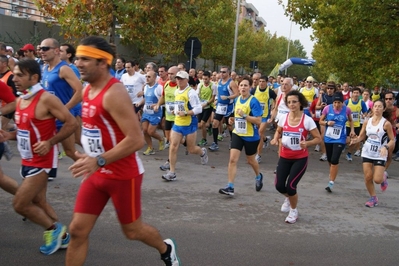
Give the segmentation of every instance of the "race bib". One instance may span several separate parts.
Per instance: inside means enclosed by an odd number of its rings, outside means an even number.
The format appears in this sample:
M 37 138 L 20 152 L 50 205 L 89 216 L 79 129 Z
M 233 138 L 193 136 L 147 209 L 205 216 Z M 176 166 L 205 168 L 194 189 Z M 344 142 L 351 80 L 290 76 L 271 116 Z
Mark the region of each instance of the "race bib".
M 20 153 L 22 159 L 32 159 L 33 157 L 33 153 L 31 147 L 30 136 L 30 132 L 27 130 L 22 130 L 18 129 L 17 132 L 17 136 L 18 150 Z
M 352 115 L 352 120 L 355 121 L 359 121 L 359 113 L 358 112 L 354 112 L 350 115 Z
M 81 142 L 84 149 L 85 153 L 91 157 L 96 157 L 102 154 L 106 151 L 105 150 L 103 146 L 102 141 L 101 131 L 98 129 L 88 129 L 83 127 L 82 129 Z
M 300 143 L 301 137 L 301 133 L 299 132 L 288 132 L 284 131 L 283 133 L 282 140 L 282 144 L 283 146 L 292 150 L 301 150 Z
M 177 112 L 184 112 L 185 110 L 184 101 L 175 101 L 175 114 L 177 114 Z
M 134 94 L 134 85 L 125 85 L 126 88 L 128 93 L 130 96 L 130 97 L 134 97 L 133 92 Z
M 247 121 L 243 118 L 235 118 L 235 130 L 237 134 L 247 134 Z
M 367 154 L 368 154 L 372 157 L 380 157 L 380 147 L 379 142 L 367 139 L 368 140 L 364 143 L 364 147 L 365 149 Z
M 168 114 L 172 114 L 173 110 L 174 112 L 175 103 L 173 102 L 167 102 L 165 103 L 166 111 Z
M 341 126 L 329 126 L 326 131 L 326 136 L 332 139 L 340 139 L 343 127 Z
M 151 102 L 146 102 L 143 108 L 143 112 L 147 114 L 154 114 L 154 110 L 152 108 L 153 103 Z
M 227 111 L 228 105 L 224 104 L 217 104 L 216 110 L 216 114 L 225 115 L 226 115 Z
M 265 103 L 260 103 L 262 111 L 264 111 L 265 107 Z
M 322 110 L 316 110 L 315 113 L 316 118 L 320 118 L 321 116 Z

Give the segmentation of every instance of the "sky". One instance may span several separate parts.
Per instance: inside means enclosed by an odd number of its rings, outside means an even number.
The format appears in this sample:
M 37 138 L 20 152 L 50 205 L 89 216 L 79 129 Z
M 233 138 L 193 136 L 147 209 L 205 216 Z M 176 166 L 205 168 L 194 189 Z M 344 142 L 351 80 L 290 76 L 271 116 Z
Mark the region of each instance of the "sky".
M 278 37 L 283 36 L 289 39 L 290 33 L 290 27 L 291 23 L 288 17 L 284 16 L 284 10 L 282 5 L 279 5 L 277 0 L 246 0 L 247 3 L 251 3 L 259 12 L 259 16 L 263 18 L 267 23 L 265 30 L 270 32 L 272 34 L 276 33 Z M 307 54 L 308 58 L 311 58 L 311 52 L 312 52 L 314 43 L 311 41 L 310 36 L 312 33 L 312 29 L 306 29 L 300 30 L 300 26 L 292 22 L 291 40 L 299 40 L 304 47 Z M 289 1 L 286 0 L 282 0 L 285 4 Z

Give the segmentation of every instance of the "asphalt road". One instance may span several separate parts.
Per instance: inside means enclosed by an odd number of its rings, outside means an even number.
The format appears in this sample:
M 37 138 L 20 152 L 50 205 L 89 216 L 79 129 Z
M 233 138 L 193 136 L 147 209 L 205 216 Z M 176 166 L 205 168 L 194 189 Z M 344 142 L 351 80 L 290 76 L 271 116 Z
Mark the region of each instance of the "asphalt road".
M 320 155 L 312 150 L 308 170 L 299 184 L 299 220 L 294 224 L 285 224 L 284 220 L 287 214 L 279 212 L 284 198 L 274 188 L 274 169 L 277 162 L 276 147 L 269 147 L 264 152 L 260 166 L 265 179 L 263 190 L 255 192 L 254 175 L 242 154 L 237 173 L 234 198 L 218 194 L 218 189 L 227 184 L 228 141 L 220 142 L 220 151 L 209 154 L 209 163 L 203 167 L 198 156 L 184 154 L 184 147 L 180 148 L 178 155 L 177 178 L 176 182 L 166 182 L 161 179 L 162 172 L 158 167 L 167 159 L 168 151 L 162 151 L 150 156 L 141 155 L 146 171 L 142 189 L 143 213 L 144 221 L 158 228 L 165 238 L 175 238 L 182 265 L 360 265 L 398 265 L 399 225 L 399 162 L 393 162 L 390 171 L 389 187 L 383 195 L 378 187 L 379 206 L 370 209 L 364 206 L 368 196 L 363 180 L 361 158 L 355 157 L 351 164 L 341 157 L 340 171 L 333 192 L 329 194 L 324 189 L 328 181 L 328 163 L 318 161 Z M 43 229 L 29 221 L 23 222 L 20 216 L 14 212 L 11 205 L 12 196 L 0 190 L 0 265 L 64 265 L 65 251 L 61 250 L 50 256 L 39 254 Z M 126 240 L 122 234 L 111 203 L 109 203 L 100 217 L 90 237 L 89 253 L 85 265 L 91 266 L 104 265 L 111 266 L 134 265 L 163 265 L 157 252 L 141 243 Z M 68 157 L 60 160 L 58 179 L 48 184 L 48 199 L 58 214 L 62 223 L 69 224 L 80 180 L 72 178 L 67 169 L 72 162 Z M 16 154 L 11 161 L 2 160 L 1 164 L 4 172 L 19 181 L 20 158 Z M 17 154 L 16 147 L 12 144 L 13 151 Z

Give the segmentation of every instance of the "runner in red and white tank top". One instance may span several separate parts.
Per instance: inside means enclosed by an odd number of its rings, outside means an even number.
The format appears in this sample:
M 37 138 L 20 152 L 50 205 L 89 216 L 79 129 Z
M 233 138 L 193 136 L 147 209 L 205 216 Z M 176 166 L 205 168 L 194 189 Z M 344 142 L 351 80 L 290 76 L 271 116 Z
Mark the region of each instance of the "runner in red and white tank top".
M 46 91 L 42 89 L 35 96 L 31 103 L 25 108 L 21 109 L 21 100 L 18 101 L 15 114 L 15 122 L 17 126 L 17 133 L 18 147 L 22 160 L 22 165 L 27 166 L 31 166 L 43 168 L 56 168 L 58 163 L 58 158 L 57 145 L 54 145 L 47 154 L 43 155 L 33 152 L 34 148 L 33 145 L 43 140 L 49 140 L 55 135 L 56 131 L 55 117 L 42 120 L 36 118 L 35 113 L 36 108 L 41 96 Z
M 81 141 L 85 151 L 85 154 L 76 154 L 79 158 L 69 169 L 74 177 L 84 176 L 84 181 L 81 185 L 77 194 L 73 217 L 70 226 L 71 238 L 66 255 L 66 265 L 84 265 L 89 248 L 81 249 L 89 246 L 89 235 L 102 211 L 111 198 L 122 232 L 129 240 L 140 240 L 144 243 L 158 250 L 166 265 L 180 265 L 173 239 L 162 240 L 159 230 L 143 222 L 141 218 L 141 188 L 144 169 L 137 153 L 145 144 L 144 138 L 137 115 L 132 107 L 131 99 L 124 85 L 114 78 L 109 71 L 116 52 L 104 38 L 97 36 L 90 36 L 81 40 L 76 52 L 76 65 L 81 75 L 82 80 L 91 84 L 84 88 L 82 110 L 82 132 Z M 144 241 L 139 235 L 144 235 L 152 241 Z
M 303 114 L 300 123 L 297 125 L 291 126 L 289 123 L 288 114 L 282 119 L 283 128 L 282 141 L 282 146 L 280 154 L 280 157 L 291 159 L 298 159 L 303 158 L 308 156 L 308 149 L 302 149 L 299 142 L 306 140 L 308 133 L 309 128 L 312 129 L 313 123 L 311 123 L 309 119 L 305 118 L 309 116 Z M 304 124 L 306 120 L 306 125 Z
M 271 142 L 272 145 L 279 145 L 279 140 L 281 136 L 281 146 L 280 156 L 276 172 L 275 184 L 276 190 L 285 196 L 284 202 L 281 208 L 281 212 L 290 212 L 286 218 L 284 222 L 291 223 L 295 223 L 298 217 L 297 205 L 298 201 L 297 186 L 306 171 L 308 162 L 308 146 L 319 144 L 321 141 L 321 137 L 315 123 L 311 117 L 304 114 L 304 108 L 308 107 L 308 102 L 304 95 L 298 91 L 294 90 L 288 92 L 285 99 L 290 112 L 282 117 L 279 121 L 273 140 Z M 309 130 L 314 139 L 307 141 L 306 139 Z
M 18 188 L 13 199 L 14 210 L 31 221 L 39 225 L 45 230 L 44 237 L 45 243 L 40 246 L 40 252 L 46 255 L 51 255 L 61 247 L 66 248 L 69 242 L 69 238 L 66 232 L 66 226 L 59 223 L 57 215 L 46 199 L 47 182 L 50 172 L 57 164 L 57 143 L 69 137 L 78 127 L 76 120 L 62 102 L 54 95 L 45 91 L 39 82 L 41 75 L 40 65 L 34 59 L 26 59 L 16 63 L 14 70 L 14 76 L 13 80 L 18 91 L 23 93 L 18 100 L 15 115 L 15 122 L 17 126 L 17 131 L 6 133 L 8 139 L 17 139 L 18 147 L 22 160 L 22 165 L 20 173 L 24 180 Z M 56 119 L 64 124 L 56 133 Z
M 110 150 L 125 138 L 125 136 L 113 118 L 103 107 L 103 101 L 104 95 L 112 85 L 120 82 L 115 78 L 112 77 L 101 92 L 92 99 L 89 99 L 88 95 L 91 88 L 89 84 L 84 91 L 82 109 L 82 131 L 81 142 L 86 154 L 92 157 L 96 157 Z M 98 169 L 96 173 L 106 178 L 124 180 L 135 178 L 143 173 L 144 169 L 141 160 L 138 156 L 137 152 L 136 152 L 115 162 Z

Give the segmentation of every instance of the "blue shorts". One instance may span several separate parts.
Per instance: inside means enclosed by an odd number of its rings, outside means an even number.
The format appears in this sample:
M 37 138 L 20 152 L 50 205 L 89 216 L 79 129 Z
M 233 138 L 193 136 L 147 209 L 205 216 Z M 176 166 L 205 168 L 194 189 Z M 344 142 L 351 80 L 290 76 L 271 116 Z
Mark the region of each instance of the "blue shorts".
M 188 126 L 177 126 L 175 123 L 172 128 L 172 130 L 183 135 L 183 136 L 187 136 L 188 135 L 196 132 L 198 128 L 198 125 L 196 124 L 192 124 Z
M 52 177 L 56 177 L 57 168 L 42 168 L 30 166 L 26 166 L 22 165 L 20 170 L 20 174 L 23 179 L 31 177 L 37 175 L 42 172 L 45 171 L 48 175 Z
M 81 105 L 80 103 L 74 107 L 73 108 L 69 110 L 73 117 L 80 116 L 81 116 Z M 59 131 L 63 125 L 64 123 L 58 120 L 56 120 L 56 129 L 58 133 Z
M 144 113 L 143 113 L 141 121 L 142 122 L 148 121 L 151 125 L 156 126 L 161 122 L 162 117 L 160 116 L 154 116 Z

